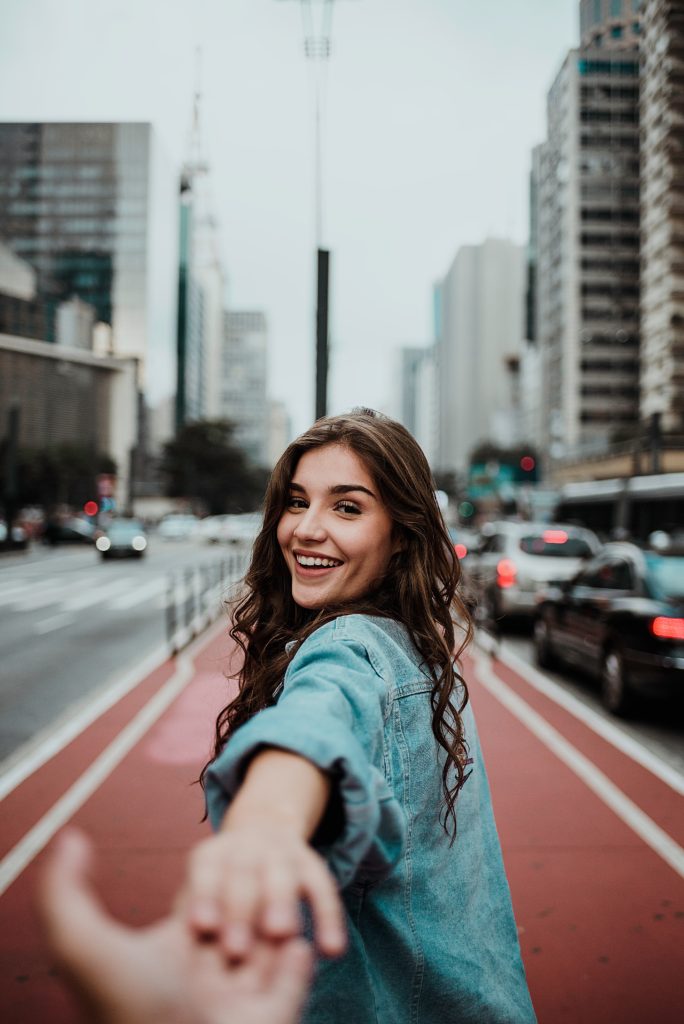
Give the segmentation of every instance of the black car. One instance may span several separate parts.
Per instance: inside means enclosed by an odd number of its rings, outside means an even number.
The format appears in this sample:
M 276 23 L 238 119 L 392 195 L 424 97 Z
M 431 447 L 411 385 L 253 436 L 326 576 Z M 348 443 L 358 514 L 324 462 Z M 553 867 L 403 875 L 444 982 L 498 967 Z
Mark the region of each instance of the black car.
M 95 544 L 95 528 L 91 522 L 77 517 L 72 517 L 65 519 L 48 521 L 45 527 L 42 538 L 44 543 L 53 546 L 60 544 Z
M 541 667 L 551 667 L 561 661 L 589 672 L 600 679 L 603 704 L 614 714 L 627 715 L 639 696 L 665 697 L 684 693 L 684 548 L 669 549 L 661 543 L 659 550 L 645 550 L 632 543 L 610 543 L 570 580 L 548 588 L 539 597 L 534 626 L 534 638 L 537 661 Z

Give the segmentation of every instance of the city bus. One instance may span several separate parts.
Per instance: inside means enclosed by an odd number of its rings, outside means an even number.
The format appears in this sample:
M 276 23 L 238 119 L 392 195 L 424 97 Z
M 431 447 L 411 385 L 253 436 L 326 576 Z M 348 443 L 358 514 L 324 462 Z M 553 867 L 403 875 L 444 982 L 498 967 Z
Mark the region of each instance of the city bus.
M 604 538 L 627 536 L 644 542 L 654 530 L 684 533 L 684 472 L 567 483 L 561 487 L 555 514 L 557 521 L 574 522 L 589 527 Z

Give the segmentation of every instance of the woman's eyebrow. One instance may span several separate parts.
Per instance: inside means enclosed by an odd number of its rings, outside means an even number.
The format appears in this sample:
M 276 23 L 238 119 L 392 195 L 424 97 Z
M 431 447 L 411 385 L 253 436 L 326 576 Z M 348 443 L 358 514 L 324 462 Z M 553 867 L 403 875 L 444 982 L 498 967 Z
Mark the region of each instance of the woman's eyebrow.
M 362 492 L 370 496 L 375 499 L 376 495 L 372 491 L 360 484 L 339 484 L 330 488 L 330 494 L 343 494 L 356 491 Z
M 370 490 L 364 486 L 359 484 L 340 484 L 330 487 L 329 492 L 331 495 L 344 494 L 351 492 L 362 492 L 377 500 L 377 496 Z M 301 484 L 291 480 L 289 487 L 291 491 L 306 494 L 306 488 Z

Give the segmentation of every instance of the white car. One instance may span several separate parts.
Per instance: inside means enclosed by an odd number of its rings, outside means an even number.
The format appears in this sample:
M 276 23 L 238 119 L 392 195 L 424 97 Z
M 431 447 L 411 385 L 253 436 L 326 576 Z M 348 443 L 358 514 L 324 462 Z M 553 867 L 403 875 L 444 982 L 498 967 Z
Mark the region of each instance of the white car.
M 482 611 L 487 619 L 497 620 L 509 615 L 532 617 L 536 609 L 538 593 L 550 583 L 569 579 L 577 573 L 586 559 L 596 555 L 602 546 L 598 538 L 591 530 L 571 525 L 530 522 L 499 521 L 487 524 L 482 528 L 482 541 L 478 551 L 469 559 L 468 570 Z
M 193 515 L 178 513 L 170 513 L 162 518 L 157 529 L 157 533 L 159 537 L 165 540 L 185 540 L 190 539 L 199 522 L 198 518 Z

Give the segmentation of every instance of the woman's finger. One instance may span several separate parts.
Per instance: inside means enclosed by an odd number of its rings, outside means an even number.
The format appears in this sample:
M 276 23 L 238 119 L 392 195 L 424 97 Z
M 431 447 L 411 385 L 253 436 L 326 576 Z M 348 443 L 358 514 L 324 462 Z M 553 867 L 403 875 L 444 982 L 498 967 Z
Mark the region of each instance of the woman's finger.
M 249 952 L 262 905 L 263 889 L 262 879 L 252 866 L 243 863 L 230 865 L 230 872 L 221 882 L 221 908 L 222 920 L 221 941 L 225 952 L 232 959 L 239 960 Z
M 326 956 L 340 956 L 346 948 L 346 929 L 341 901 L 335 880 L 322 859 L 312 851 L 311 856 L 307 861 L 302 887 L 302 893 L 310 905 L 313 919 L 315 940 L 320 951 Z
M 291 937 L 300 933 L 302 924 L 299 908 L 300 890 L 299 870 L 288 860 L 278 860 L 265 865 L 263 873 L 263 893 L 260 926 L 263 935 L 272 939 L 281 939 Z
M 222 862 L 221 848 L 211 840 L 195 848 L 189 857 L 187 883 L 183 899 L 186 917 L 192 929 L 203 935 L 216 935 L 220 930 L 222 923 L 221 894 L 221 885 L 225 872 Z

